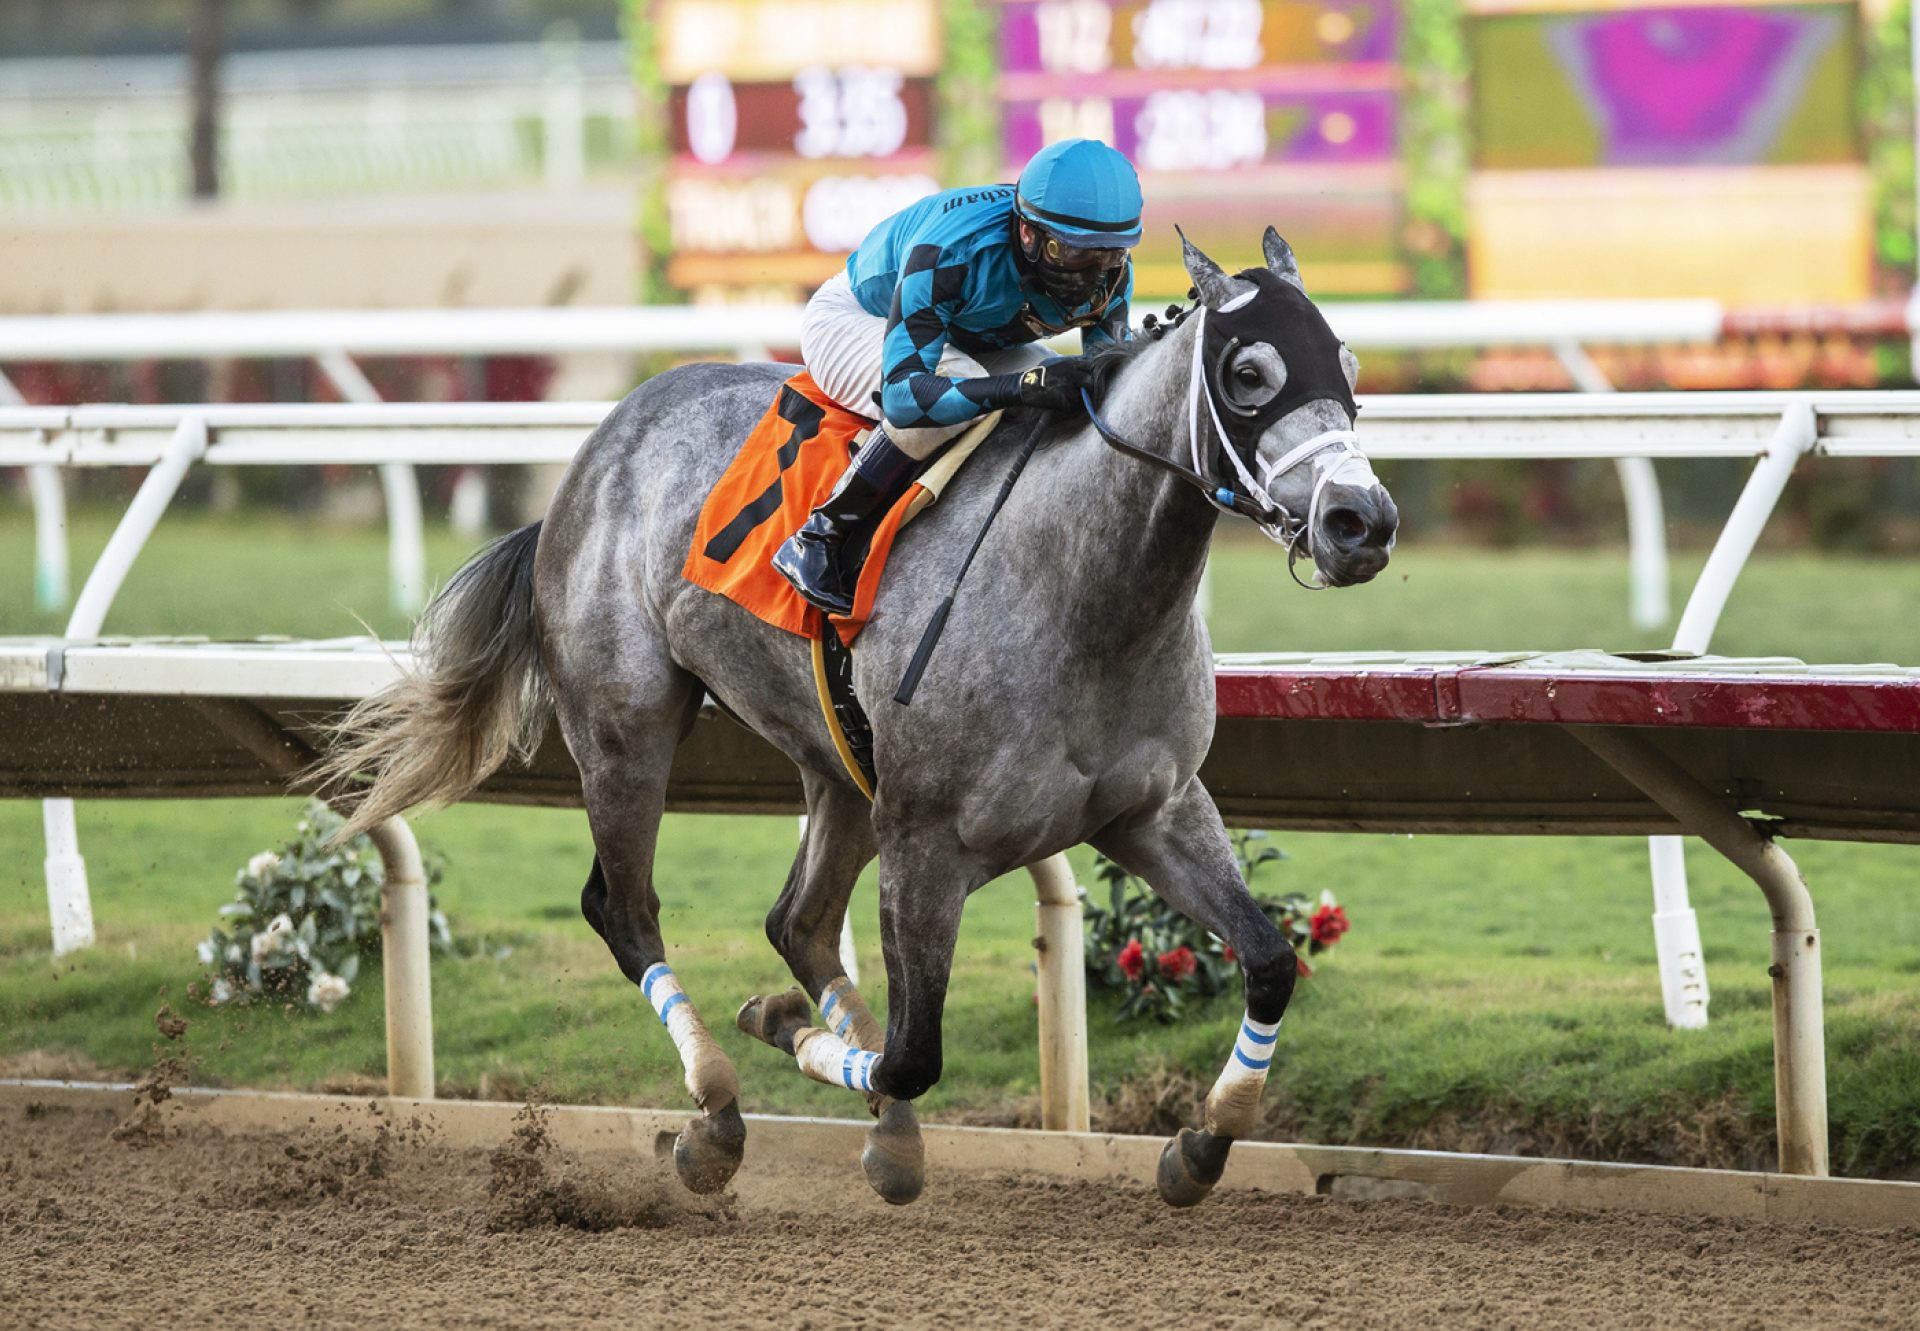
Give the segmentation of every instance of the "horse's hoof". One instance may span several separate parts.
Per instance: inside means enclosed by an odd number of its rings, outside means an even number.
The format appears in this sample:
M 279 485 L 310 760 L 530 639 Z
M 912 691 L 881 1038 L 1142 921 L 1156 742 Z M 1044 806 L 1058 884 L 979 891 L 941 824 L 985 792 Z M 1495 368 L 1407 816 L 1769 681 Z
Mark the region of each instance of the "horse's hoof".
M 691 1120 L 674 1140 L 673 1157 L 676 1170 L 687 1189 L 695 1194 L 709 1194 L 721 1191 L 733 1177 L 742 1159 L 745 1137 L 745 1126 L 736 1102 L 730 1102 L 720 1111 Z
M 925 1179 L 924 1146 L 916 1116 L 910 1102 L 897 1100 L 890 1103 L 869 1131 L 862 1155 L 862 1166 L 870 1185 L 883 1200 L 893 1205 L 905 1205 L 915 1200 L 923 1191 Z
M 1164 1201 L 1177 1209 L 1196 1205 L 1208 1196 L 1222 1175 L 1232 1139 L 1190 1129 L 1182 1129 L 1176 1137 L 1168 1142 L 1160 1157 L 1156 1179 L 1158 1190 Z
M 769 997 L 755 995 L 748 999 L 736 1015 L 736 1026 L 743 1032 L 790 1055 L 794 1053 L 792 1036 L 811 1023 L 811 1004 L 804 992 L 796 986 L 783 993 Z

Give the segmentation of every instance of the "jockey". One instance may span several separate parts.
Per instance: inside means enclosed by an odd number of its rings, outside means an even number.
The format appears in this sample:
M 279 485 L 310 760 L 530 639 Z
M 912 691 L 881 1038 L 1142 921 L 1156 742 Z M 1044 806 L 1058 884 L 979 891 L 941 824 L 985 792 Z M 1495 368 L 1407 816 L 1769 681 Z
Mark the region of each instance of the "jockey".
M 833 613 L 850 613 L 859 560 L 874 524 L 906 488 L 924 461 L 981 415 L 1015 404 L 1073 412 L 1090 377 L 1084 357 L 1052 358 L 1035 343 L 1074 328 L 1082 329 L 1082 352 L 1128 338 L 1132 273 L 1128 252 L 1141 238 L 1142 191 L 1132 167 L 1119 152 L 1095 140 L 1073 139 L 1047 146 L 1026 165 L 1017 184 L 945 191 L 925 198 L 878 224 L 845 266 L 810 298 L 801 323 L 801 353 L 809 375 L 839 406 L 878 423 L 832 492 L 775 555 L 773 565 L 810 603 Z

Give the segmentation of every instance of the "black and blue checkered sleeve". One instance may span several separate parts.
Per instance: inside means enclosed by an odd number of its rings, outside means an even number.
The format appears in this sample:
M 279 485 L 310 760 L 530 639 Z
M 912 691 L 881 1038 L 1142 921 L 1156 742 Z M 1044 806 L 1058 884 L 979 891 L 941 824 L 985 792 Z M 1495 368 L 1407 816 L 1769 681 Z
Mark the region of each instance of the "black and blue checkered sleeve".
M 881 405 L 886 421 L 899 428 L 919 428 L 959 424 L 1014 402 L 1018 391 L 1018 376 L 953 379 L 936 372 L 949 339 L 951 323 L 965 302 L 967 266 L 950 258 L 939 245 L 915 245 L 903 265 L 890 312 L 883 347 L 885 371 Z

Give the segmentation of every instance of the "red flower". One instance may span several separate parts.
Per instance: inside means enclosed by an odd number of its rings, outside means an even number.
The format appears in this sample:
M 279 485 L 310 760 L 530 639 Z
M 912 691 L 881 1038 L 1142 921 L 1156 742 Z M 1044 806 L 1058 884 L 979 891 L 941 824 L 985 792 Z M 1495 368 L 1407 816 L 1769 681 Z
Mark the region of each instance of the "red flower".
M 1223 947 L 1223 960 L 1228 963 L 1233 963 L 1237 961 L 1237 955 L 1234 949 L 1229 945 Z
M 1305 958 L 1296 954 L 1296 965 L 1299 976 L 1311 978 L 1312 971 Z
M 1194 973 L 1198 965 L 1197 957 L 1188 945 L 1182 945 L 1174 950 L 1160 954 L 1157 959 L 1158 969 L 1171 983 L 1178 984 Z
M 1122 972 L 1128 979 L 1137 981 L 1145 971 L 1146 961 L 1143 947 L 1137 939 L 1131 939 L 1117 955 L 1116 963 Z
M 1309 919 L 1311 939 L 1322 946 L 1330 946 L 1349 930 L 1350 926 L 1343 908 L 1337 905 L 1322 904 Z

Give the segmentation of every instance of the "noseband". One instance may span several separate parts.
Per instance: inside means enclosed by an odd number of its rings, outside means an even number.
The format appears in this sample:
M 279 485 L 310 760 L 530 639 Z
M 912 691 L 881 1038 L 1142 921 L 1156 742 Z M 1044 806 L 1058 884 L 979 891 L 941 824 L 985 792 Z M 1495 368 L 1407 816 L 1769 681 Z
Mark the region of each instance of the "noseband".
M 1310 555 L 1310 533 L 1319 526 L 1324 489 L 1352 464 L 1367 465 L 1352 428 L 1327 430 L 1300 443 L 1270 463 L 1253 458 L 1260 473 L 1257 480 L 1233 443 L 1233 437 L 1220 415 L 1221 380 L 1240 339 L 1230 337 L 1215 356 L 1210 374 L 1206 362 L 1207 305 L 1198 304 L 1186 415 L 1191 463 L 1190 467 L 1123 439 L 1103 418 L 1084 387 L 1081 398 L 1093 425 L 1104 441 L 1121 452 L 1169 471 L 1198 489 L 1215 508 L 1247 517 L 1270 539 L 1287 550 L 1289 575 L 1302 587 L 1318 591 L 1326 586 L 1317 570 L 1313 582 L 1301 578 L 1294 567 L 1304 551 Z M 1271 499 L 1268 487 L 1279 477 L 1310 461 L 1315 467 L 1315 481 L 1304 518 Z M 1233 475 L 1219 475 L 1210 455 L 1216 452 L 1230 460 Z M 1241 417 L 1257 414 L 1228 401 L 1228 410 Z M 1208 448 L 1207 422 L 1210 417 L 1218 449 Z M 1255 295 L 1250 292 L 1222 309 L 1228 312 Z

